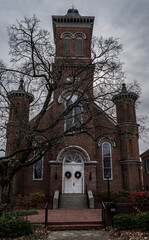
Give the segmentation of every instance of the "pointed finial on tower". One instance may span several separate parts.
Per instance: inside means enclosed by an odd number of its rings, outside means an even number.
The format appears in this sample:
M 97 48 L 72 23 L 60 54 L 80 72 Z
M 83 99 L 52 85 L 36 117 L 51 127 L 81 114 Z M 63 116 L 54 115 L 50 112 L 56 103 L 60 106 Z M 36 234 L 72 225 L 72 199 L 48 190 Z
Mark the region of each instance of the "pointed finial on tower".
M 125 93 L 127 92 L 126 84 L 124 82 L 122 85 L 122 92 L 126 92 Z
M 24 87 L 23 84 L 24 82 L 22 78 L 20 81 L 20 84 L 18 90 L 20 91 L 24 91 Z
M 72 7 L 73 10 L 75 7 L 73 3 L 71 7 Z

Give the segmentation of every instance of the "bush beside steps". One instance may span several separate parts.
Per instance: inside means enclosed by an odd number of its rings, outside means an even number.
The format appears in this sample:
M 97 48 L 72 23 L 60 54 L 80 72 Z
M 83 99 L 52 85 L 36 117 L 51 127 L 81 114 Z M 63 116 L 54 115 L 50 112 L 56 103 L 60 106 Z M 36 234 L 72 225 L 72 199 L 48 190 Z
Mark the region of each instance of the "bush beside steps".
M 143 212 L 145 213 L 133 214 L 125 214 L 115 215 L 113 219 L 113 226 L 119 230 L 124 230 L 141 229 L 143 231 L 149 231 L 149 212 Z

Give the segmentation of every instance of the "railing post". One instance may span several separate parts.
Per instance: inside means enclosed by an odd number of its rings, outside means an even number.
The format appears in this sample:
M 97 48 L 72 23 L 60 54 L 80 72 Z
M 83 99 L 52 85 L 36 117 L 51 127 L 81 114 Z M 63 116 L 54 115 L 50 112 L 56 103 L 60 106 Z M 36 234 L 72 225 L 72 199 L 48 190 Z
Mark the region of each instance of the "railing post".
M 106 208 L 104 202 L 102 200 L 102 221 L 104 225 L 105 230 L 106 228 Z
M 45 208 L 45 228 L 46 228 L 48 220 L 48 203 L 47 201 Z

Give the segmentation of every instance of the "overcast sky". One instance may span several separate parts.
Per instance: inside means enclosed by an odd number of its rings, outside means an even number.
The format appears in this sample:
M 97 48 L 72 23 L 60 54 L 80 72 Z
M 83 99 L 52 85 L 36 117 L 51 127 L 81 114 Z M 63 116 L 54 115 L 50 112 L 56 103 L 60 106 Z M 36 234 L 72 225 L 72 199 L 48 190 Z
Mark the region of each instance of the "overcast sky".
M 6 29 L 11 23 L 16 23 L 16 19 L 22 20 L 24 16 L 31 17 L 35 14 L 41 21 L 41 26 L 49 30 L 53 35 L 52 28 L 51 15 L 65 15 L 68 9 L 73 5 L 79 10 L 80 15 L 95 16 L 95 21 L 93 34 L 97 36 L 109 37 L 112 36 L 118 38 L 123 47 L 123 51 L 121 55 L 121 60 L 124 64 L 123 69 L 126 73 L 127 81 L 137 80 L 142 89 L 141 100 L 141 105 L 138 111 L 138 114 L 146 114 L 149 118 L 148 108 L 149 110 L 149 36 L 149 0 L 71 0 L 20 0 L 0 0 L 0 59 L 3 59 L 7 64 L 9 61 L 9 51 L 7 29 Z M 149 139 L 143 139 L 147 142 L 140 141 L 140 153 L 141 153 L 149 148 Z

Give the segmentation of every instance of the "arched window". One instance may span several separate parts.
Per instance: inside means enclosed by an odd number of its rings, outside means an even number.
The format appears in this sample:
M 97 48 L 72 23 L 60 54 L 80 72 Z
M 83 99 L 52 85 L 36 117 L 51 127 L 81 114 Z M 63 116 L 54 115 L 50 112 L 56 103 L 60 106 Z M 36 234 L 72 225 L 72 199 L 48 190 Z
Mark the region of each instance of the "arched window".
M 66 98 L 65 105 L 65 111 L 68 108 L 70 108 L 70 110 L 67 114 L 65 118 L 65 130 L 68 130 L 72 128 L 73 127 L 79 128 L 81 126 L 82 120 L 82 105 L 83 104 L 79 103 L 76 105 L 71 109 L 71 106 L 77 101 L 78 97 L 77 95 L 70 95 Z
M 64 55 L 66 56 L 70 56 L 71 40 L 70 37 L 65 37 L 64 40 Z
M 75 164 L 73 163 L 78 164 L 83 163 L 83 160 L 80 154 L 76 153 L 72 153 L 74 152 L 70 153 L 67 155 L 66 156 L 64 162 L 66 164 Z
M 81 37 L 77 37 L 76 40 L 76 56 L 83 56 L 83 39 Z
M 149 159 L 148 159 L 144 162 L 145 168 L 145 173 L 149 173 Z
M 111 144 L 108 142 L 104 142 L 102 145 L 102 158 L 103 174 L 103 179 L 106 180 L 107 180 L 107 178 L 110 180 L 112 180 L 113 176 L 112 175 L 112 159 L 111 148 Z
M 41 157 L 37 162 L 33 164 L 33 180 L 42 180 L 43 178 L 43 157 Z M 38 158 L 39 150 L 36 150 L 34 153 L 35 159 L 37 155 Z

